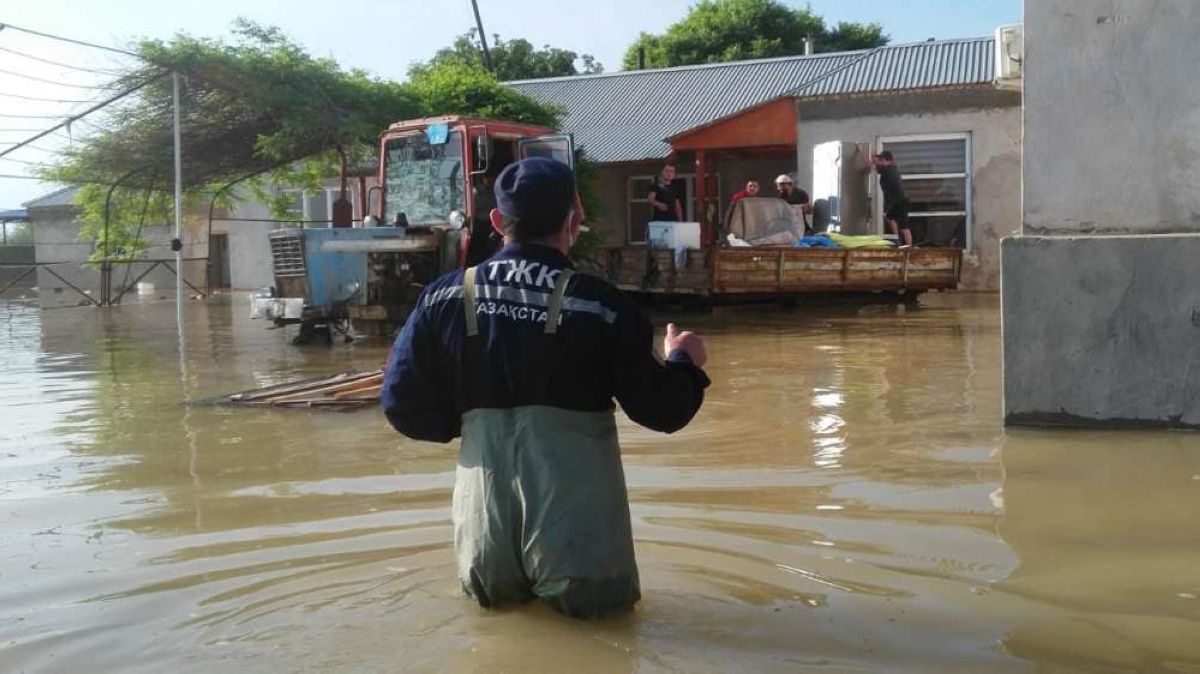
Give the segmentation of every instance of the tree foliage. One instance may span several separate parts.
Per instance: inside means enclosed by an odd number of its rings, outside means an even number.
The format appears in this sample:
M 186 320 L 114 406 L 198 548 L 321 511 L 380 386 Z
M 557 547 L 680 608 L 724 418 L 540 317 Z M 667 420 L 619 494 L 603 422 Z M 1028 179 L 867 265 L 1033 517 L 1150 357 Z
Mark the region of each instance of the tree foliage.
M 644 33 L 627 49 L 622 66 L 627 69 L 637 68 L 639 49 L 645 49 L 645 67 L 655 68 L 795 55 L 804 53 L 804 37 L 813 37 L 817 53 L 876 47 L 886 44 L 889 38 L 878 23 L 839 22 L 833 29 L 826 26 L 824 19 L 807 7 L 794 9 L 777 0 L 700 0 L 683 19 L 671 25 L 660 35 Z
M 829 48 L 822 49 L 818 48 L 817 51 L 843 51 L 869 49 L 887 44 L 891 38 L 884 34 L 882 26 L 878 22 L 863 23 L 840 21 L 833 29 L 827 30 L 824 40 Z
M 314 58 L 275 29 L 240 21 L 235 26 L 233 44 L 181 35 L 168 42 L 147 39 L 136 47 L 146 61 L 117 79 L 111 86 L 117 91 L 148 81 L 140 93 L 109 109 L 103 127 L 90 137 L 59 166 L 54 177 L 64 182 L 112 182 L 132 171 L 128 185 L 168 187 L 173 176 L 172 143 L 172 82 L 168 70 L 182 74 L 182 138 L 186 187 L 198 188 L 257 170 L 265 170 L 336 147 L 372 141 L 389 122 L 415 115 L 422 108 L 414 93 L 403 85 L 374 79 L 359 71 L 344 71 L 332 60 Z
M 528 40 L 518 38 L 506 41 L 495 33 L 488 45 L 495 76 L 499 81 L 506 81 L 601 73 L 604 68 L 593 56 L 547 45 L 537 50 Z M 410 70 L 410 77 L 419 75 L 424 71 L 446 65 L 484 66 L 484 56 L 478 32 L 474 29 L 457 37 L 451 46 L 438 51 L 428 63 L 415 64 Z
M 183 174 L 189 196 L 212 191 L 229 182 L 257 174 L 270 175 L 273 183 L 307 188 L 337 174 L 340 148 L 352 162 L 368 158 L 382 131 L 394 121 L 432 115 L 463 114 L 556 125 L 558 111 L 503 86 L 479 66 L 444 62 L 424 69 L 405 83 L 380 80 L 361 71 L 344 69 L 331 59 L 316 58 L 276 29 L 238 20 L 230 42 L 179 35 L 170 41 L 146 40 L 135 47 L 145 62 L 120 76 L 110 85 L 115 93 L 143 84 L 141 91 L 109 109 L 103 124 L 43 176 L 50 180 L 88 185 L 77 194 L 86 237 L 98 242 L 97 256 L 107 250 L 135 256 L 144 246 L 136 234 L 143 219 L 157 224 L 170 220 L 173 173 L 172 70 L 181 74 Z M 122 185 L 113 191 L 107 242 L 100 242 L 109 184 Z M 146 189 L 155 194 L 144 208 Z
M 575 150 L 575 170 L 577 187 L 585 215 L 585 225 L 602 220 L 604 216 L 604 207 L 598 188 L 598 165 L 587 157 L 582 147 Z M 587 231 L 581 231 L 570 251 L 571 257 L 577 261 L 591 261 L 603 245 L 603 235 L 592 227 Z
M 173 192 L 152 187 L 114 189 L 110 199 L 108 186 L 95 184 L 82 185 L 74 200 L 81 210 L 78 220 L 83 224 L 78 237 L 94 243 L 95 248 L 90 261 L 97 262 L 107 259 L 114 261 L 132 261 L 142 257 L 147 247 L 147 239 L 143 237 L 149 229 L 172 221 L 174 209 Z M 198 194 L 185 194 L 185 206 L 195 206 L 199 201 Z M 105 226 L 105 204 L 109 204 L 109 223 Z
M 408 86 L 420 102 L 422 113 L 426 116 L 455 114 L 470 115 L 486 118 L 543 125 L 552 127 L 557 126 L 560 111 L 549 105 L 534 100 L 504 85 L 478 65 L 447 63 L 413 73 Z

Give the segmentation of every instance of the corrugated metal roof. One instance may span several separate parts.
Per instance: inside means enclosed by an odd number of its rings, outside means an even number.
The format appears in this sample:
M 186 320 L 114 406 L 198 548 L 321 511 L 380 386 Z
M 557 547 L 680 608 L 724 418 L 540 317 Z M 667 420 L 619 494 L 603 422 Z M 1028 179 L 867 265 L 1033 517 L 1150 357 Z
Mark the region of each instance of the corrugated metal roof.
M 74 199 L 76 194 L 80 188 L 78 185 L 71 185 L 34 199 L 23 204 L 26 209 L 56 206 L 63 206 L 74 205 Z
M 809 97 L 917 89 L 990 83 L 994 80 L 993 38 L 931 42 L 895 46 L 866 52 L 845 68 L 788 93 L 800 97 Z
M 564 109 L 563 130 L 572 133 L 591 159 L 605 163 L 662 158 L 670 154 L 670 146 L 664 139 L 782 96 L 808 97 L 989 83 L 993 81 L 992 37 L 890 46 L 868 50 L 606 74 L 512 82 L 508 84 L 526 94 Z

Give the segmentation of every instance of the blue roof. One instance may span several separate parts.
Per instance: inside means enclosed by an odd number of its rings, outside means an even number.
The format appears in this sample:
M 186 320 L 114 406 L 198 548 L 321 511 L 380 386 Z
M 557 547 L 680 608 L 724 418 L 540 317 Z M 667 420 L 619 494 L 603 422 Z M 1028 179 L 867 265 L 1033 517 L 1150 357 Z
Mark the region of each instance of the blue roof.
M 26 210 L 22 209 L 7 209 L 5 210 L 0 210 L 0 221 L 5 222 L 19 222 L 28 220 L 28 215 Z
M 668 138 L 780 97 L 812 98 L 839 95 L 988 84 L 993 82 L 992 37 L 885 46 L 877 49 L 593 75 L 508 82 L 520 92 L 564 109 L 563 130 L 573 134 L 590 159 L 604 163 L 658 159 L 670 155 Z

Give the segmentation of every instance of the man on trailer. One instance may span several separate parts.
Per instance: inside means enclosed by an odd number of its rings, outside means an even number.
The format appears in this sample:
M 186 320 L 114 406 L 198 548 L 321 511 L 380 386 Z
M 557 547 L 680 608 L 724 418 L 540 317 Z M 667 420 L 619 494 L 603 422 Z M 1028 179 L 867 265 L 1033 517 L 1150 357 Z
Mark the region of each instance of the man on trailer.
M 442 443 L 462 435 L 452 508 L 459 576 L 465 591 L 486 608 L 539 598 L 569 616 L 592 617 L 629 609 L 641 598 L 627 497 L 614 415 L 614 397 L 633 421 L 657 431 L 672 432 L 684 427 L 698 411 L 709 381 L 701 368 L 707 358 L 701 338 L 668 325 L 664 343 L 665 361 L 655 357 L 651 322 L 629 300 L 600 278 L 575 272 L 567 254 L 580 229 L 574 174 L 568 166 L 548 158 L 529 158 L 506 167 L 496 181 L 492 226 L 504 233 L 506 246 L 477 266 L 447 274 L 427 287 L 396 341 L 386 371 L 381 401 L 388 420 L 402 435 Z
M 914 242 L 909 222 L 910 201 L 905 194 L 902 182 L 902 176 L 891 152 L 885 150 L 873 156 L 870 163 L 878 171 L 880 188 L 883 194 L 884 215 L 888 232 L 898 236 L 903 247 L 912 247 Z

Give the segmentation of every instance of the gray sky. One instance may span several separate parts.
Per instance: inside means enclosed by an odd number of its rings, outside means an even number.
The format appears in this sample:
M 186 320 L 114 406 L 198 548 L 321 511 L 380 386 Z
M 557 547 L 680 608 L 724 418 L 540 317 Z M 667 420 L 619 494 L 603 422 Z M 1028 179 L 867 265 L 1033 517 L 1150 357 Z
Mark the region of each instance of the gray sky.
M 420 1 L 410 0 L 365 0 L 348 4 L 261 0 L 217 0 L 165 4 L 158 0 L 24 0 L 5 3 L 0 10 L 0 22 L 107 45 L 122 46 L 139 37 L 167 38 L 177 32 L 216 37 L 225 36 L 233 19 L 240 16 L 279 27 L 316 55 L 332 57 L 344 66 L 364 68 L 382 77 L 402 79 L 409 63 L 424 59 L 474 25 L 469 0 Z M 636 0 L 610 0 L 604 3 L 565 3 L 546 0 L 479 0 L 486 31 L 506 37 L 524 37 L 539 46 L 546 43 L 596 56 L 609 71 L 619 69 L 622 53 L 641 31 L 659 32 L 685 14 L 690 0 L 661 0 L 653 5 Z M 830 24 L 840 20 L 881 22 L 895 42 L 988 35 L 997 25 L 1020 22 L 1021 0 L 813 0 L 808 4 Z M 48 128 L 54 120 L 3 115 L 62 116 L 87 104 L 32 102 L 14 96 L 77 100 L 93 99 L 98 92 L 61 85 L 93 86 L 101 76 L 75 72 L 0 50 L 0 70 L 29 76 L 24 78 L 0 71 L 0 147 L 30 135 L 22 130 Z M 1 29 L 0 47 L 91 69 L 113 67 L 121 58 Z M 70 143 L 67 133 L 59 133 L 10 156 L 21 161 L 0 160 L 0 174 L 26 174 L 32 163 L 48 161 L 53 151 Z M 0 176 L 0 208 L 12 208 L 57 186 Z M 73 135 L 86 131 L 81 124 Z

